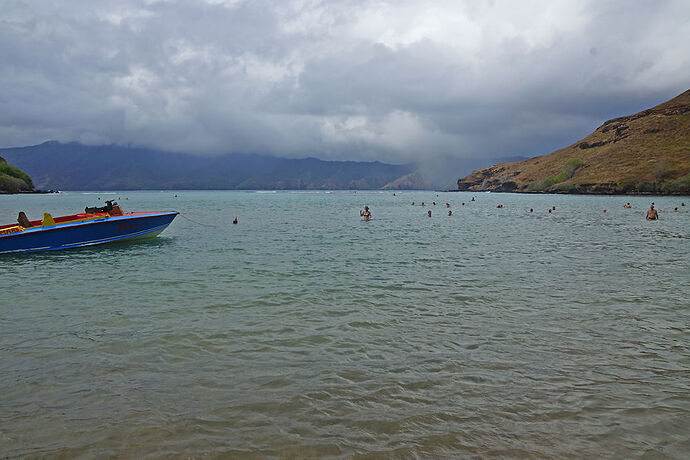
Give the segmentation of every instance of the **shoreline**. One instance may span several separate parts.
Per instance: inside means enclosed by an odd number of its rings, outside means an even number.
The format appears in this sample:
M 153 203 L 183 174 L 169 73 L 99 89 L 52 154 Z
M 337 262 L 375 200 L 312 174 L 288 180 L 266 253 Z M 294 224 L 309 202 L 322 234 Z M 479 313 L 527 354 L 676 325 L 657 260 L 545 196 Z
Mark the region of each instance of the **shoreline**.
M 0 195 L 9 195 L 30 194 L 56 194 L 61 192 L 58 190 L 33 190 L 31 191 L 22 191 L 16 192 L 0 191 Z
M 547 192 L 531 191 L 525 191 L 511 190 L 507 191 L 501 190 L 445 190 L 442 192 L 459 192 L 480 193 L 484 193 L 488 192 L 493 193 L 510 193 L 530 195 L 562 195 L 607 196 L 670 196 L 690 197 L 690 192 L 686 193 L 671 193 L 649 192 L 637 192 L 633 193 L 613 192 L 586 192 L 564 191 Z

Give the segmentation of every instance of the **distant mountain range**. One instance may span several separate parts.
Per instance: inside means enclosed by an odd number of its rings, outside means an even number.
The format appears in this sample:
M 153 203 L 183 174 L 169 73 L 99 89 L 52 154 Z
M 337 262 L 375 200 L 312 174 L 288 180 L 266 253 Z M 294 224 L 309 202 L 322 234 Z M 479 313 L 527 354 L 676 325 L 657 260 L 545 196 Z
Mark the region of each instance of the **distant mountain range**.
M 459 190 L 482 191 L 621 194 L 631 193 L 690 194 L 690 89 L 671 100 L 641 112 L 607 121 L 585 138 L 569 146 L 549 154 L 519 162 L 503 163 L 477 170 L 457 182 Z
M 218 156 L 207 156 L 166 152 L 148 149 L 114 145 L 89 146 L 78 143 L 64 143 L 49 141 L 39 145 L 0 149 L 0 155 L 29 174 L 37 188 L 55 190 L 118 190 L 155 189 L 276 190 L 288 189 L 359 190 L 449 189 L 455 187 L 455 177 L 492 162 L 491 160 L 476 158 L 435 157 L 417 164 L 396 165 L 377 162 L 343 161 L 326 161 L 313 158 L 291 159 L 249 154 L 229 154 Z M 521 159 L 514 157 L 503 161 Z
M 483 191 L 575 193 L 635 193 L 690 194 L 690 89 L 670 101 L 639 113 L 609 120 L 584 139 L 550 154 L 521 161 L 520 157 L 506 158 L 494 166 L 480 168 L 498 161 L 478 158 L 437 157 L 414 164 L 393 165 L 379 162 L 326 161 L 313 158 L 290 159 L 250 154 L 229 154 L 212 157 L 114 145 L 96 146 L 50 141 L 34 146 L 0 149 L 0 175 L 0 192 L 18 192 L 30 190 L 35 186 L 41 189 L 72 190 L 197 189 L 231 190 L 236 189 L 360 189 L 452 189 L 455 178 L 481 167 L 456 182 L 458 190 Z
M 379 189 L 401 177 L 413 172 L 417 167 L 411 164 L 395 165 L 376 162 L 338 161 L 325 161 L 313 158 L 299 159 L 289 159 L 247 154 L 231 154 L 214 157 L 164 152 L 154 150 L 113 145 L 107 146 L 89 146 L 77 143 L 62 143 L 50 141 L 35 146 L 0 149 L 0 155 L 30 174 L 37 188 L 69 190 L 191 189 Z

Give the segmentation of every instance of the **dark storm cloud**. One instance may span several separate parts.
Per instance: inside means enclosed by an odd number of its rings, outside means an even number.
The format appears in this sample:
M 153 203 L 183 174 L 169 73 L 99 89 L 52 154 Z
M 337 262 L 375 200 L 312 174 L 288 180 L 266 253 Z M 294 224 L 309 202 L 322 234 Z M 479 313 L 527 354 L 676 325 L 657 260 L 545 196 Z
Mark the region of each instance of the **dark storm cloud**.
M 174 1 L 52 2 L 7 0 L 0 15 L 0 137 L 3 146 L 33 144 L 49 139 L 128 144 L 199 153 L 252 152 L 280 155 L 408 161 L 438 155 L 463 157 L 543 154 L 581 138 L 606 119 L 648 108 L 689 88 L 690 60 L 685 44 L 690 42 L 690 5 L 686 2 L 469 2 L 283 1 Z

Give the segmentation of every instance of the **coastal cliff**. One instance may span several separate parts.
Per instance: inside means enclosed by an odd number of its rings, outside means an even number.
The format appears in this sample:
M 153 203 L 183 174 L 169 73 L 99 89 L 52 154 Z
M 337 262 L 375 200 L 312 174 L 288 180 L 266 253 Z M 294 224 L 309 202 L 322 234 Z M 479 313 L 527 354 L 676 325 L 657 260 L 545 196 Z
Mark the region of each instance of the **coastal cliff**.
M 549 154 L 518 162 L 502 163 L 476 170 L 457 182 L 459 191 L 475 191 L 569 193 L 632 194 L 638 193 L 690 194 L 690 89 L 671 100 L 654 107 L 635 114 L 608 120 L 587 137 L 569 146 Z

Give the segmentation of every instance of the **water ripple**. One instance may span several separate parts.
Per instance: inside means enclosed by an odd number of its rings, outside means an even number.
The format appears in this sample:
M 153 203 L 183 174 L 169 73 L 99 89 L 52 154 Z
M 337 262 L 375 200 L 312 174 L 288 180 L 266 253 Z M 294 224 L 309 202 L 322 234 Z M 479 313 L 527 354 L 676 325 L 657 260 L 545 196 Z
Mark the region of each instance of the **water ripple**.
M 188 220 L 178 220 L 159 238 L 144 243 L 6 257 L 0 267 L 0 374 L 0 453 L 9 457 L 447 458 L 687 458 L 690 453 L 690 341 L 688 241 L 689 213 L 673 213 L 652 224 L 624 210 L 618 198 L 481 194 L 473 204 L 468 193 L 437 196 L 431 192 L 310 194 L 221 192 L 178 192 L 178 199 L 160 192 L 135 192 L 128 202 L 140 209 L 177 208 L 200 222 L 227 221 L 228 216 L 240 215 L 240 225 L 203 229 Z M 47 206 L 64 206 L 65 213 L 83 207 L 81 195 L 62 194 L 56 197 L 7 197 L 0 215 L 11 221 L 19 208 L 37 216 Z M 455 215 L 427 217 L 424 209 L 409 203 L 450 201 Z M 356 213 L 366 203 L 373 209 L 375 220 L 363 224 Z M 627 198 L 635 208 L 644 209 L 649 198 Z M 675 198 L 653 198 L 667 209 Z M 528 209 L 545 209 L 557 205 L 554 215 Z M 607 215 L 589 212 L 604 207 Z

